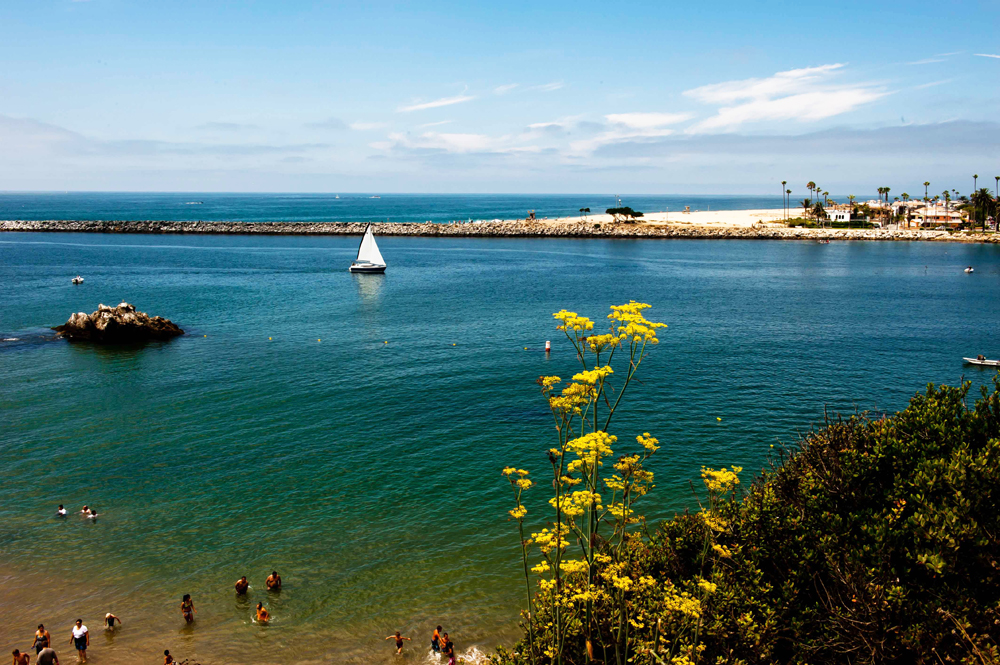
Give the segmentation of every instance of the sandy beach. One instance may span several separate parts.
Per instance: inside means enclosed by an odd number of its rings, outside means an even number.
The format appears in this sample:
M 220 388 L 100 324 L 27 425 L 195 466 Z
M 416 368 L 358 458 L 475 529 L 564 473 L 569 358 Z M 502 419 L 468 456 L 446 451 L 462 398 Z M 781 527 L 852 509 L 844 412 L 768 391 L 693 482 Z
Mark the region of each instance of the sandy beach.
M 700 228 L 747 228 L 759 223 L 781 225 L 783 211 L 774 209 L 748 209 L 746 210 L 723 210 L 719 211 L 703 210 L 695 210 L 690 212 L 672 211 L 645 213 L 638 223 L 647 226 L 670 226 Z M 573 224 L 584 222 L 603 225 L 614 223 L 610 214 L 589 214 L 584 217 L 576 216 L 553 218 L 541 218 L 540 222 L 555 224 Z M 522 220 L 503 220 L 507 221 L 524 221 Z

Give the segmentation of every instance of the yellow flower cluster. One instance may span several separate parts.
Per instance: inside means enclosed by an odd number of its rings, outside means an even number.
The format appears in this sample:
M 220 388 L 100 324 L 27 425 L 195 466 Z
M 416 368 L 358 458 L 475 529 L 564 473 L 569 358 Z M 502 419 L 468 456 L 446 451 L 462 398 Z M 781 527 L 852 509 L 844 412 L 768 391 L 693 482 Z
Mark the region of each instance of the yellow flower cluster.
M 538 383 L 543 387 L 543 392 L 547 392 L 551 391 L 556 384 L 561 382 L 561 378 L 557 376 L 542 376 L 538 378 Z
M 628 304 L 611 307 L 612 313 L 607 317 L 613 321 L 613 329 L 621 341 L 628 339 L 635 343 L 642 343 L 647 342 L 653 344 L 658 343 L 656 329 L 666 327 L 666 324 L 648 321 L 642 314 L 643 309 L 649 309 L 650 305 L 633 301 Z
M 553 314 L 554 318 L 562 323 L 556 329 L 568 332 L 573 331 L 578 332 L 593 330 L 593 323 L 589 318 L 580 316 L 575 312 L 570 312 L 564 309 L 558 312 Z
M 651 436 L 648 432 L 636 437 L 638 442 L 643 448 L 651 453 L 659 449 L 659 440 Z
M 540 563 L 535 566 L 531 568 L 531 571 L 537 574 L 542 574 L 549 571 L 550 569 L 549 563 L 545 561 L 541 561 Z
M 693 597 L 687 592 L 683 592 L 677 593 L 669 590 L 665 597 L 665 607 L 668 612 L 674 613 L 689 617 L 698 618 L 701 613 L 701 604 L 699 600 Z
M 712 549 L 722 558 L 731 558 L 732 554 L 731 550 L 725 546 L 718 544 L 714 544 Z
M 565 540 L 565 536 L 569 533 L 569 526 L 563 524 L 560 529 L 560 536 L 562 537 L 557 539 L 557 533 L 544 527 L 541 532 L 532 533 L 532 542 L 538 544 L 541 552 L 548 553 L 558 544 L 560 548 L 569 546 L 569 542 Z
M 586 370 L 573 376 L 571 380 L 593 386 L 604 380 L 608 376 L 613 373 L 613 369 L 609 366 L 596 367 L 592 370 Z
M 558 412 L 579 414 L 581 411 L 580 407 L 588 403 L 596 394 L 596 390 L 593 386 L 577 383 L 571 383 L 563 389 L 560 395 L 554 395 L 549 397 L 549 404 L 551 409 Z
M 612 347 L 620 346 L 621 340 L 618 335 L 612 334 L 604 334 L 600 335 L 587 336 L 586 340 L 590 348 L 594 353 L 598 353 Z
M 529 475 L 529 473 L 527 470 L 519 469 L 512 467 L 505 467 L 502 472 L 503 475 L 508 477 L 515 474 L 522 477 Z
M 560 569 L 564 574 L 568 575 L 581 573 L 585 573 L 588 569 L 587 561 L 572 559 L 561 561 L 560 564 Z
M 714 594 L 717 588 L 717 585 L 704 579 L 699 579 L 698 583 L 698 587 L 704 591 L 708 594 Z
M 718 470 L 702 467 L 701 475 L 706 486 L 710 492 L 725 494 L 731 492 L 739 483 L 738 474 L 742 471 L 742 467 L 733 466 L 731 471 L 724 467 Z
M 592 507 L 596 510 L 603 510 L 601 495 L 587 490 L 582 491 L 576 491 L 568 495 L 561 495 L 559 498 L 558 507 L 565 516 L 569 518 L 573 518 L 582 515 L 588 509 Z M 554 508 L 558 505 L 554 496 L 549 502 Z
M 697 515 L 700 515 L 705 524 L 711 529 L 718 532 L 723 532 L 728 526 L 727 521 L 707 511 L 702 511 Z
M 600 464 L 600 459 L 613 453 L 611 446 L 618 438 L 603 431 L 596 431 L 569 441 L 566 448 L 576 453 L 583 463 L 592 468 L 596 464 Z
M 522 505 L 514 509 L 508 511 L 510 516 L 515 519 L 520 519 L 524 517 L 527 513 L 526 508 Z

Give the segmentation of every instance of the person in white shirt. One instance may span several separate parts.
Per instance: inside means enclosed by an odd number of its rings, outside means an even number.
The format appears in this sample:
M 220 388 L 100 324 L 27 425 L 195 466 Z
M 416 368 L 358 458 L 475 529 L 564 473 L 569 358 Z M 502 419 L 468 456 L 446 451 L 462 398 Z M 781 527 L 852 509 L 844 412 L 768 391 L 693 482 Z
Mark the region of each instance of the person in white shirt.
M 79 652 L 79 657 L 82 662 L 86 662 L 86 650 L 89 645 L 90 638 L 88 628 L 83 624 L 82 619 L 77 619 L 72 630 L 72 636 L 70 641 Z
M 57 511 L 57 516 L 65 516 L 67 515 L 67 511 L 62 504 L 59 504 Z

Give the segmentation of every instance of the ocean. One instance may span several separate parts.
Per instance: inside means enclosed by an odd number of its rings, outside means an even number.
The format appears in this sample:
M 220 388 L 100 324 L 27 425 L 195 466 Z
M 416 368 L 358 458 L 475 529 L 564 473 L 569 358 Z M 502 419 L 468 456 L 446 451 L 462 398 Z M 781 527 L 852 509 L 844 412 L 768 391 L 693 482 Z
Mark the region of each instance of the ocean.
M 623 452 L 638 433 L 651 431 L 664 445 L 651 461 L 657 487 L 639 506 L 654 520 L 696 506 L 689 483 L 698 483 L 701 466 L 742 465 L 745 481 L 768 465 L 776 445 L 791 444 L 826 417 L 898 410 L 929 382 L 986 384 L 994 373 L 962 365 L 962 356 L 1000 353 L 996 334 L 1000 247 L 923 243 L 385 237 L 378 242 L 389 266 L 385 276 L 348 274 L 357 237 L 170 236 L 0 233 L 0 392 L 0 647 L 26 649 L 38 622 L 52 630 L 60 656 L 72 659 L 65 633 L 78 616 L 91 627 L 93 663 L 153 661 L 164 650 L 203 663 L 398 662 L 387 636 L 398 630 L 414 638 L 404 662 L 424 662 L 432 628 L 442 623 L 463 653 L 512 642 L 522 595 L 516 527 L 506 519 L 511 499 L 500 469 L 512 463 L 544 479 L 553 430 L 535 381 L 542 373 L 569 377 L 579 366 L 551 316 L 564 307 L 604 322 L 609 305 L 635 299 L 652 304 L 648 317 L 668 323 L 613 428 Z M 124 301 L 177 322 L 188 334 L 166 343 L 111 349 L 56 340 L 49 329 L 75 312 Z M 103 218 L 129 194 L 59 214 L 69 218 Z M 87 503 L 101 513 L 98 521 L 53 517 L 60 502 L 73 513 Z M 547 515 L 544 490 L 529 492 L 529 524 Z M 194 626 L 185 626 L 178 608 L 182 594 L 191 592 L 198 612 Z M 55 218 L 57 195 L 32 195 L 40 218 Z M 321 213 L 282 202 L 282 219 L 311 219 Z M 269 605 L 274 621 L 264 628 L 250 620 L 256 601 Z M 264 578 L 274 569 L 285 579 L 280 596 L 263 591 Z M 125 622 L 114 636 L 99 629 L 107 611 Z M 243 574 L 252 582 L 249 599 L 236 598 L 232 584 Z M 252 208 L 235 219 L 277 219 L 278 212 Z M 482 207 L 499 217 L 521 201 Z M 151 203 L 149 216 L 122 211 L 123 218 L 166 217 Z M 16 197 L 4 195 L 4 218 Z

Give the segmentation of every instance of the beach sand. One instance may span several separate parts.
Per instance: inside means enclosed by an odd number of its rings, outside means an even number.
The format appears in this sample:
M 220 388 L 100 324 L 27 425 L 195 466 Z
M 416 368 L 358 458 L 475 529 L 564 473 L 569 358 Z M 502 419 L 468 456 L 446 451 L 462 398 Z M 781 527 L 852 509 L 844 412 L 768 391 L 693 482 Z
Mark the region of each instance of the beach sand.
M 699 210 L 688 213 L 673 211 L 646 213 L 639 221 L 648 226 L 710 228 L 748 228 L 759 222 L 782 226 L 783 211 L 779 209 L 750 209 L 743 210 L 703 211 Z M 556 218 L 543 218 L 537 221 L 554 225 L 576 223 L 583 221 L 604 225 L 613 221 L 610 214 L 592 214 L 585 217 L 576 216 Z

